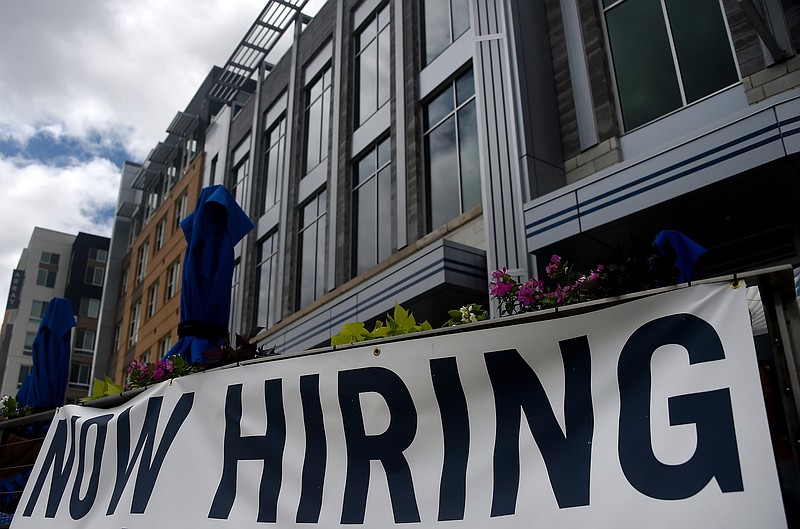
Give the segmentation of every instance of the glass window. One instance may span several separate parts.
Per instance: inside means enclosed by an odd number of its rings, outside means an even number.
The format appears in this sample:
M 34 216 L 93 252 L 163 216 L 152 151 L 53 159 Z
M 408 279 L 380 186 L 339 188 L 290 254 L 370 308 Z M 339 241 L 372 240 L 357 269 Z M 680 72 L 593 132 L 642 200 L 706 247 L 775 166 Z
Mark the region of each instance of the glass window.
M 304 168 L 303 175 L 307 174 L 328 157 L 328 142 L 330 114 L 331 70 L 328 66 L 306 89 L 306 105 L 304 114 L 305 118 Z
M 286 122 L 285 117 L 280 117 L 265 134 L 263 162 L 264 171 L 262 180 L 263 184 L 261 204 L 261 213 L 266 212 L 280 200 L 280 186 L 284 165 Z
M 84 317 L 97 318 L 99 315 L 100 304 L 100 300 L 95 298 L 89 298 L 83 297 L 80 302 L 79 315 Z
M 30 317 L 30 321 L 36 322 L 41 320 L 46 310 L 48 302 L 44 301 L 33 300 L 32 303 Z
M 426 65 L 441 54 L 444 50 L 470 28 L 469 0 L 422 0 L 423 24 L 423 60 Z
M 478 154 L 477 129 L 473 74 L 470 70 L 451 82 L 424 107 L 424 121 L 425 135 L 424 139 L 428 216 L 428 226 L 431 231 L 446 223 L 479 203 L 481 199 L 480 174 Z
M 180 228 L 180 223 L 187 214 L 188 198 L 187 192 L 183 192 L 176 200 L 175 205 L 175 212 L 173 230 Z
M 360 274 L 391 256 L 391 229 L 385 229 L 391 225 L 391 166 L 390 139 L 386 138 L 376 146 L 354 165 L 353 197 L 353 259 L 354 275 Z
M 17 388 L 19 388 L 30 373 L 32 368 L 28 365 L 21 365 L 18 376 Z
M 157 225 L 156 230 L 156 234 L 154 252 L 159 251 L 163 246 L 165 240 L 166 232 L 166 218 L 162 218 Z
M 42 252 L 40 259 L 40 264 L 47 264 L 55 266 L 58 266 L 60 258 L 60 254 L 49 252 Z
M 121 336 L 121 324 L 116 324 L 114 328 L 114 333 L 113 352 L 115 353 L 119 351 L 120 340 Z
M 256 286 L 256 324 L 268 328 L 274 324 L 276 319 L 275 309 L 276 303 L 275 297 L 277 276 L 277 253 L 278 239 L 277 232 L 272 232 L 259 242 L 257 249 Z
M 81 388 L 88 387 L 89 385 L 91 374 L 91 366 L 86 364 L 72 364 L 71 369 L 69 384 L 72 387 L 77 387 Z
M 139 284 L 144 278 L 146 272 L 147 264 L 149 253 L 149 241 L 145 241 L 139 249 L 137 257 L 136 274 L 136 283 Z
M 733 84 L 739 80 L 727 31 L 718 0 L 621 0 L 615 3 L 604 0 L 604 12 L 624 126 L 630 130 Z
M 94 260 L 100 262 L 106 262 L 108 254 L 107 250 L 98 248 L 90 248 L 88 257 L 90 260 Z
M 181 278 L 180 269 L 180 261 L 176 260 L 169 266 L 167 273 L 167 283 L 166 287 L 165 300 L 171 299 L 177 292 L 179 288 Z
M 388 3 L 372 15 L 360 29 L 356 36 L 356 49 L 355 64 L 357 93 L 356 98 L 356 124 L 361 125 L 389 100 L 390 74 L 390 51 L 389 8 Z
M 147 316 L 148 318 L 152 317 L 155 313 L 157 308 L 157 303 L 159 286 L 159 282 L 157 281 L 148 289 L 148 301 Z
M 23 350 L 23 354 L 28 356 L 32 355 L 32 347 L 36 336 L 36 332 L 32 332 L 28 331 L 30 332 L 26 332 L 25 340 Z
M 326 232 L 325 227 L 326 205 L 326 192 L 324 189 L 301 207 L 300 212 L 299 254 L 298 258 L 299 268 L 299 273 L 297 289 L 297 305 L 298 309 L 321 297 L 324 291 L 324 271 Z
M 249 156 L 245 156 L 233 170 L 229 187 L 232 195 L 236 201 L 243 209 L 247 209 L 246 198 L 246 194 L 249 172 Z
M 160 340 L 158 348 L 159 359 L 163 358 L 170 350 L 172 346 L 172 339 L 171 334 L 168 334 Z
M 231 302 L 229 310 L 229 328 L 231 332 L 239 333 L 241 324 L 242 304 L 240 291 L 241 269 L 241 259 L 236 259 L 232 270 L 231 293 Z
M 104 268 L 98 267 L 89 266 L 86 270 L 85 279 L 85 283 L 90 285 L 97 286 L 103 286 L 104 274 Z
M 88 355 L 92 355 L 94 350 L 95 340 L 95 331 L 77 329 L 75 335 L 75 341 L 74 352 L 79 354 Z
M 140 322 L 141 302 L 136 302 L 131 308 L 130 318 L 129 335 L 129 347 L 133 346 L 137 342 Z
M 39 286 L 43 286 L 48 288 L 52 288 L 55 286 L 55 282 L 57 274 L 56 270 L 47 269 L 43 268 L 39 268 L 38 271 L 36 283 Z

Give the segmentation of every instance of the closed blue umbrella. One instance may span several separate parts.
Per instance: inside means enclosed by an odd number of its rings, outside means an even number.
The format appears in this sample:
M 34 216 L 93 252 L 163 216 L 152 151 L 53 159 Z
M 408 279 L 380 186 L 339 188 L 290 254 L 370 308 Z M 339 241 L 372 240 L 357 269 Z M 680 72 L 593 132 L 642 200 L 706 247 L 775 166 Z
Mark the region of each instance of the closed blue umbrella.
M 55 408 L 64 404 L 69 372 L 71 349 L 71 330 L 76 324 L 71 305 L 67 299 L 55 297 L 49 302 L 32 345 L 32 371 L 25 379 L 17 394 L 17 400 L 20 405 L 44 408 Z
M 179 340 L 164 357 L 180 354 L 189 363 L 203 362 L 202 357 L 207 350 L 222 345 L 227 335 L 231 302 L 230 295 L 234 264 L 234 246 L 255 226 L 226 189 L 219 184 L 202 189 L 194 212 L 180 222 L 188 245 L 183 263 L 180 308 Z

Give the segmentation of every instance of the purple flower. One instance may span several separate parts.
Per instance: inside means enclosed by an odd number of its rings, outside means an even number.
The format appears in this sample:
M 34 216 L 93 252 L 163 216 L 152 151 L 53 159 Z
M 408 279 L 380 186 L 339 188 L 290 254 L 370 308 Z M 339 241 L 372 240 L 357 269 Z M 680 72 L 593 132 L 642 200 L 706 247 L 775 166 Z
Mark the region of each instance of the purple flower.
M 506 282 L 502 280 L 500 280 L 491 283 L 490 294 L 495 297 L 501 298 L 507 295 L 513 290 L 514 286 L 513 282 Z
M 500 279 L 506 276 L 507 272 L 507 270 L 505 266 L 501 269 L 495 270 L 492 274 L 492 278 L 496 279 Z
M 155 381 L 159 381 L 163 379 L 166 375 L 165 370 L 160 367 L 158 367 L 154 369 L 153 374 L 152 376 Z
M 559 303 L 564 302 L 567 298 L 571 287 L 568 285 L 562 287 L 560 284 L 556 289 L 555 293 L 556 301 Z
M 168 359 L 162 362 L 160 362 L 160 365 L 167 371 L 171 373 L 173 372 L 174 368 L 174 361 L 170 358 L 168 358 Z
M 519 290 L 517 293 L 517 299 L 524 307 L 528 307 L 534 304 L 536 299 L 535 295 L 536 291 L 536 282 L 532 279 L 528 279 L 525 283 L 521 285 Z

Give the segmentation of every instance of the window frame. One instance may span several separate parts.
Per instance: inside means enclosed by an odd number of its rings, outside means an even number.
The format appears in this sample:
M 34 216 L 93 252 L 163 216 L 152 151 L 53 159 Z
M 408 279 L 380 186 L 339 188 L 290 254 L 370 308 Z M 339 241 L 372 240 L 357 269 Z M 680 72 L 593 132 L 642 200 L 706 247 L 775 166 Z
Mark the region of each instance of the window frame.
M 354 116 L 355 128 L 359 127 L 365 123 L 390 101 L 391 87 L 391 10 L 388 2 L 382 2 L 354 32 L 354 87 L 355 95 Z M 362 68 L 362 60 L 372 45 L 376 47 L 374 70 Z M 362 109 L 362 95 L 365 88 L 374 92 L 375 96 L 374 104 L 367 109 Z M 362 86 L 365 72 L 375 73 L 368 86 Z M 361 43 L 361 37 L 369 31 L 373 33 L 366 43 Z

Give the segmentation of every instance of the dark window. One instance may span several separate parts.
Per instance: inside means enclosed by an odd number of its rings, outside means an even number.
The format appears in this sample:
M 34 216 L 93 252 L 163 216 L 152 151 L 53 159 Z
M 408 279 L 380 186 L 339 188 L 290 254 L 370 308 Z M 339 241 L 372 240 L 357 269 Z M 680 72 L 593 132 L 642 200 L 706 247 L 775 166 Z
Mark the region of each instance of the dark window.
M 623 122 L 628 131 L 733 84 L 739 80 L 727 31 L 718 0 L 604 0 L 604 10 Z
M 371 16 L 365 24 L 361 27 L 356 36 L 356 54 L 355 58 L 356 68 L 356 124 L 361 125 L 389 100 L 390 68 L 390 51 L 389 8 L 387 4 Z
M 50 270 L 42 268 L 39 268 L 38 271 L 36 283 L 39 286 L 43 286 L 48 288 L 52 288 L 55 286 L 55 282 L 57 274 L 57 270 Z
M 21 365 L 19 370 L 17 388 L 19 388 L 27 377 L 27 376 L 31 371 L 31 366 L 27 365 Z
M 391 164 L 390 141 L 388 137 L 372 149 L 355 164 L 353 179 L 353 263 L 355 276 L 362 273 L 391 256 Z
M 107 250 L 98 248 L 90 248 L 89 250 L 88 259 L 93 260 L 100 262 L 106 262 L 108 254 Z
M 88 266 L 86 270 L 85 279 L 85 283 L 90 285 L 97 286 L 102 286 L 104 278 L 104 268 L 98 267 Z M 139 280 L 137 277 L 137 281 Z
M 71 387 L 77 387 L 81 388 L 90 386 L 89 385 L 91 374 L 91 366 L 86 364 L 72 364 L 69 382 Z
M 304 166 L 303 175 L 307 174 L 328 157 L 328 142 L 330 115 L 331 71 L 329 66 L 309 85 L 306 91 L 305 126 L 304 160 Z
M 424 108 L 426 186 L 427 184 L 428 228 L 432 231 L 479 203 L 481 198 L 480 173 L 478 151 L 474 85 L 472 69 L 450 82 Z
M 95 340 L 95 332 L 87 330 L 78 329 L 75 333 L 76 333 L 74 352 L 83 355 L 92 355 L 94 350 Z
M 32 355 L 32 347 L 36 336 L 36 332 L 27 332 L 26 334 L 24 346 L 23 350 L 23 354 L 28 355 L 28 356 Z
M 469 0 L 422 0 L 423 22 L 423 61 L 427 65 L 470 28 Z
M 261 202 L 262 206 L 262 213 L 268 210 L 279 201 L 280 185 L 282 178 L 284 164 L 286 121 L 285 117 L 281 117 L 265 134 L 264 151 L 263 161 L 264 165 L 262 198 Z
M 247 208 L 246 199 L 246 193 L 248 185 L 249 175 L 249 155 L 246 155 L 232 171 L 230 186 L 231 194 L 239 205 L 244 208 Z
M 299 273 L 297 289 L 297 304 L 298 308 L 308 305 L 324 293 L 324 277 L 325 243 L 326 190 L 323 190 L 299 208 L 300 212 L 299 254 L 298 258 L 299 268 Z
M 100 300 L 95 298 L 88 298 L 84 297 L 80 299 L 79 314 L 81 316 L 93 318 L 98 318 L 99 314 L 100 304 Z
M 257 248 L 256 289 L 256 323 L 268 328 L 274 324 L 276 319 L 275 308 L 276 303 L 275 296 L 277 276 L 277 253 L 278 239 L 277 232 L 272 232 L 259 242 Z
M 46 310 L 48 302 L 44 301 L 33 300 L 32 303 L 30 316 L 30 320 L 35 322 L 41 320 Z

